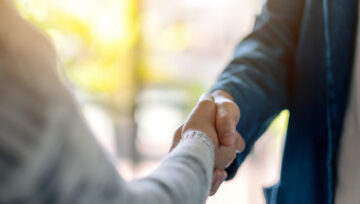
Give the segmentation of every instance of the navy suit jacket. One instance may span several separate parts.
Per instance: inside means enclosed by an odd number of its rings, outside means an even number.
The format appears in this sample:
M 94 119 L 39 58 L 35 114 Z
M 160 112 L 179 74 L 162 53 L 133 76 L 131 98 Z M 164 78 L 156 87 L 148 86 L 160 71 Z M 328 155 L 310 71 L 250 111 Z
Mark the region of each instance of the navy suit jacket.
M 232 94 L 241 111 L 241 118 L 237 128 L 247 143 L 246 150 L 242 153 L 238 154 L 236 160 L 227 170 L 229 174 L 228 180 L 232 178 L 255 142 L 267 128 L 272 120 L 284 109 L 289 109 L 290 115 L 287 135 L 285 143 L 280 181 L 275 186 L 264 189 L 267 203 L 282 203 L 287 204 L 300 203 L 313 204 L 333 203 L 337 177 L 336 171 L 339 142 L 347 101 L 355 51 L 355 46 L 358 9 L 357 0 L 268 0 L 263 9 L 262 13 L 258 16 L 253 31 L 238 45 L 233 59 L 221 75 L 211 90 L 223 89 Z

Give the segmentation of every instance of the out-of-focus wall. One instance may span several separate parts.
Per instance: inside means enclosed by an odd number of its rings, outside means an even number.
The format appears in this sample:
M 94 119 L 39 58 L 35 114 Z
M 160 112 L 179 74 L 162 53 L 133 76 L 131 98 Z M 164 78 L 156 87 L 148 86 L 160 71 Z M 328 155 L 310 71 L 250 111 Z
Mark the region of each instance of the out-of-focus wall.
M 238 42 L 251 30 L 255 17 L 260 11 L 265 0 L 92 0 L 16 0 L 17 4 L 24 16 L 42 29 L 53 39 L 59 54 L 59 59 L 66 73 L 64 78 L 77 97 L 90 126 L 101 145 L 105 148 L 123 176 L 128 180 L 145 175 L 157 166 L 166 155 L 171 142 L 174 130 L 184 121 L 200 94 L 207 91 L 231 58 L 233 50 Z M 234 180 L 224 184 L 217 194 L 209 199 L 206 203 L 247 203 L 252 204 L 263 203 L 262 186 L 274 184 L 278 178 L 281 158 L 281 150 L 287 122 L 288 112 L 283 112 L 256 145 Z

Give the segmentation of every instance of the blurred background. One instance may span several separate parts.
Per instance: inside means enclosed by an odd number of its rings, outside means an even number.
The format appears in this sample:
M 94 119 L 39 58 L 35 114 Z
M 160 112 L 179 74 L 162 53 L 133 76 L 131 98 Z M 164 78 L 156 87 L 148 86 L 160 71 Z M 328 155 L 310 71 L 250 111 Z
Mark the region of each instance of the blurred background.
M 16 0 L 17 5 L 24 17 L 34 23 L 49 35 L 55 43 L 64 72 L 62 76 L 77 98 L 88 122 L 96 137 L 117 167 L 122 176 L 129 180 L 147 175 L 151 171 L 163 160 L 169 149 L 175 129 L 181 125 L 201 94 L 207 91 L 231 58 L 233 49 L 244 36 L 251 31 L 256 14 L 260 13 L 264 0 L 82 0 Z M 250 204 L 265 203 L 262 188 L 275 184 L 279 178 L 282 147 L 289 115 L 287 111 L 283 111 L 260 140 L 256 144 L 251 153 L 241 167 L 235 179 L 224 184 L 215 196 L 208 198 L 207 204 L 224 203 L 241 203 Z

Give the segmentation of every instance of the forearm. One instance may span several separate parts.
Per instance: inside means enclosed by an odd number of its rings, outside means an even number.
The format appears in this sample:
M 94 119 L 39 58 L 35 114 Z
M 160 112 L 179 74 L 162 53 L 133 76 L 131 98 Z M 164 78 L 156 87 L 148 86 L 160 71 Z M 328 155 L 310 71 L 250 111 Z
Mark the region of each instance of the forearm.
M 240 133 L 243 137 L 246 143 L 246 148 L 244 152 L 238 155 L 234 169 L 238 167 L 249 152 L 255 142 L 281 110 L 287 108 L 291 94 L 291 88 L 294 61 L 296 55 L 297 45 L 303 12 L 304 0 L 287 1 L 281 0 L 268 0 L 263 10 L 262 14 L 258 16 L 252 32 L 240 43 L 235 52 L 234 57 L 210 91 L 223 90 L 230 94 L 233 99 L 240 109 L 241 114 L 241 118 L 237 128 Z M 228 172 L 230 178 L 234 176 L 234 171 Z
M 192 203 L 196 204 L 203 203 L 208 194 L 213 166 L 214 154 L 214 148 L 209 138 L 205 135 L 186 136 L 154 173 L 147 177 L 130 183 L 125 183 L 117 173 L 115 169 L 105 156 L 87 128 L 75 108 L 58 109 L 57 114 L 47 118 L 54 122 L 46 127 L 32 126 L 35 124 L 26 124 L 26 121 L 18 121 L 17 125 L 25 130 L 28 126 L 28 135 L 19 135 L 13 125 L 9 123 L 4 124 L 8 134 L 2 134 L 1 139 L 5 144 L 12 143 L 9 147 L 1 146 L 0 161 L 10 161 L 8 155 L 17 155 L 13 163 L 21 163 L 21 166 L 9 166 L 0 170 L 1 175 L 6 175 L 7 180 L 0 185 L 0 202 L 9 203 L 21 200 L 31 203 L 44 202 L 54 199 L 59 203 L 130 203 L 135 204 L 146 203 L 169 204 Z M 24 146 L 24 136 L 28 140 L 37 139 L 31 143 Z M 40 130 L 50 130 L 42 132 Z
M 163 204 L 179 204 L 181 203 L 194 204 L 204 203 L 209 193 L 210 185 L 214 163 L 214 148 L 210 139 L 205 135 L 189 135 L 185 136 L 179 144 L 160 166 L 152 174 L 145 178 L 137 181 L 133 181 L 130 185 L 130 189 L 133 195 L 132 199 L 137 201 L 133 203 L 153 203 L 151 202 L 146 202 L 150 200 L 156 203 Z
M 0 102 L 0 162 L 1 166 L 0 170 L 0 203 L 7 203 L 20 202 L 35 203 L 50 202 L 53 198 L 59 203 L 160 203 L 175 203 L 198 203 L 206 198 L 210 182 L 214 159 L 212 142 L 205 135 L 182 139 L 181 143 L 170 155 L 154 174 L 144 179 L 127 184 L 121 178 L 94 139 L 72 97 L 54 74 L 48 74 L 55 67 L 39 62 L 35 59 L 30 64 L 27 60 L 18 62 L 0 55 L 2 68 L 0 72 L 0 95 L 3 96 Z
M 301 23 L 304 4 L 303 0 L 288 1 L 284 0 L 269 0 L 264 7 L 262 12 L 256 19 L 253 31 L 239 44 L 235 51 L 233 58 L 212 88 L 212 91 L 220 89 L 229 92 L 245 114 L 249 110 L 257 110 L 250 113 L 259 117 L 265 117 L 273 112 L 287 106 L 287 100 L 289 83 L 289 79 L 295 58 Z

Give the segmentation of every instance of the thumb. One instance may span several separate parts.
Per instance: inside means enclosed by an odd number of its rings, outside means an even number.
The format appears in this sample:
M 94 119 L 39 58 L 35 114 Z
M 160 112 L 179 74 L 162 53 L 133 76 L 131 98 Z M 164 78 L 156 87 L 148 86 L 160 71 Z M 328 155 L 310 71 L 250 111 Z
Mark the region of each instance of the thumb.
M 181 139 L 182 136 L 181 135 L 183 127 L 183 125 L 182 125 L 175 131 L 173 139 L 172 144 L 169 151 L 170 152 L 175 148 Z
M 221 145 L 228 146 L 232 146 L 235 144 L 236 140 L 236 134 L 237 132 L 236 127 L 237 123 L 236 118 L 232 115 L 234 115 L 229 108 L 219 105 L 217 110 L 216 123 L 216 129 L 219 136 L 219 138 Z
M 226 171 L 217 169 L 215 169 L 213 173 L 212 183 L 211 186 L 210 193 L 209 195 L 211 196 L 215 194 L 219 188 L 220 186 L 226 178 L 227 176 L 227 175 Z
M 237 151 L 237 152 L 241 152 L 245 150 L 246 143 L 245 142 L 242 136 L 237 132 L 236 133 L 236 138 L 235 147 Z

